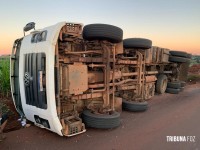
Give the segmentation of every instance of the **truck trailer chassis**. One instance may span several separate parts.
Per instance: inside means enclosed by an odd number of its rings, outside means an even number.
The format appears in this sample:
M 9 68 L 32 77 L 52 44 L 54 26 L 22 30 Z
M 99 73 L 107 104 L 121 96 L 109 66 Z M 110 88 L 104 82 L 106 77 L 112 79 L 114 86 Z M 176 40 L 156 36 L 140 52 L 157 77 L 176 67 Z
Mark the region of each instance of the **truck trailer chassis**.
M 164 93 L 166 89 L 171 93 L 178 93 L 184 83 L 185 79 L 183 73 L 187 72 L 188 62 L 191 56 L 184 52 L 170 51 L 164 48 L 152 47 L 152 43 L 149 39 L 131 38 L 123 40 L 123 30 L 115 26 L 104 24 L 92 24 L 84 26 L 79 23 L 72 23 L 62 22 L 40 30 L 35 30 L 22 38 L 15 41 L 13 47 L 11 58 L 11 88 L 13 100 L 17 111 L 22 116 L 33 122 L 38 126 L 54 132 L 62 136 L 71 136 L 86 132 L 85 126 L 89 127 L 105 129 L 118 127 L 120 124 L 120 113 L 122 108 L 129 111 L 145 111 L 148 107 L 147 100 L 154 96 L 155 91 L 160 94 Z M 33 23 L 25 25 L 24 31 L 28 31 L 30 27 Z

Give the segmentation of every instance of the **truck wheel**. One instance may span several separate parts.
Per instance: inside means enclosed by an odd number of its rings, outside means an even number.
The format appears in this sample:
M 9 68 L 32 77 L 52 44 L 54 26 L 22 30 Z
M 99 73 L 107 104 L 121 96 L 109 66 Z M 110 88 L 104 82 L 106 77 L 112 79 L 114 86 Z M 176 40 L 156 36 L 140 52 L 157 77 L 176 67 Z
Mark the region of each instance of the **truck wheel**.
M 127 38 L 129 39 L 125 39 L 124 38 L 123 43 L 124 48 L 135 48 L 144 49 L 148 49 L 152 47 L 152 41 L 148 39 L 140 38 Z
M 132 101 L 123 100 L 122 103 L 122 107 L 124 110 L 136 112 L 146 111 L 148 107 L 148 105 L 147 101 L 142 102 Z
M 165 93 L 166 87 L 167 89 L 167 84 L 168 80 L 166 75 L 162 74 L 161 73 L 158 77 L 157 81 L 156 82 L 156 91 L 158 94 L 162 94 Z
M 118 43 L 122 41 L 123 37 L 123 30 L 120 28 L 112 25 L 104 24 L 91 24 L 84 26 L 83 31 L 83 37 L 84 39 L 89 41 L 94 40 L 107 40 L 112 43 Z
M 169 61 L 173 62 L 182 63 L 188 62 L 190 59 L 182 57 L 174 56 L 169 56 Z
M 177 94 L 180 92 L 180 89 L 168 88 L 166 89 L 166 93 Z
M 171 88 L 180 89 L 181 87 L 181 82 L 175 81 L 177 82 L 168 82 L 167 84 L 167 88 Z
M 82 114 L 82 117 L 83 121 L 87 127 L 97 128 L 102 129 L 106 129 L 115 128 L 119 126 L 120 124 L 120 113 L 119 113 L 115 111 L 111 114 L 95 114 L 93 113 L 89 110 L 84 110 Z
M 180 51 L 170 51 L 170 54 L 173 56 L 185 57 L 186 59 L 188 56 L 188 54 L 186 52 Z

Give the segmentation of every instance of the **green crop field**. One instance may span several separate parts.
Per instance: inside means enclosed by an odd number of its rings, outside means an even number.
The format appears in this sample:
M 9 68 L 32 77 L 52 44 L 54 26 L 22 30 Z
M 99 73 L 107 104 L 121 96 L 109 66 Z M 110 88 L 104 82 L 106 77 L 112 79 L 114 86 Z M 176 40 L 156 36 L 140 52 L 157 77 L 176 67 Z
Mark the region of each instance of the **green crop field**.
M 195 64 L 200 64 L 200 56 L 198 55 L 194 55 L 191 60 L 190 62 L 190 66 L 194 65 Z
M 10 61 L 9 57 L 0 57 L 0 96 L 7 97 L 10 95 Z

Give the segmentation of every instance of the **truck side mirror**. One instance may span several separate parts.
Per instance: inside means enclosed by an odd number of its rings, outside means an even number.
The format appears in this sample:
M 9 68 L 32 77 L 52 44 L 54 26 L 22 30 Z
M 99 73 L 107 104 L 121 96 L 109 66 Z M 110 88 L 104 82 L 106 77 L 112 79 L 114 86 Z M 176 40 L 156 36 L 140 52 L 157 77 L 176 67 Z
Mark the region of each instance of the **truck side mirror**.
M 35 23 L 33 22 L 31 22 L 27 24 L 26 25 L 23 29 L 24 33 L 24 37 L 25 36 L 25 32 L 30 31 L 28 30 L 34 29 L 35 31 Z

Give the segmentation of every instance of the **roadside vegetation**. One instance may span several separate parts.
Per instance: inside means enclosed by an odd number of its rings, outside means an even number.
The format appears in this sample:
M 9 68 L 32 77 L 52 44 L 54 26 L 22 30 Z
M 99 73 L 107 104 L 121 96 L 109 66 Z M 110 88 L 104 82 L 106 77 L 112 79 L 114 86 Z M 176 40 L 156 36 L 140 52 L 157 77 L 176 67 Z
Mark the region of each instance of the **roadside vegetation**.
M 17 120 L 19 117 L 18 113 L 17 113 L 13 104 L 12 97 L 11 99 L 10 84 L 10 61 L 9 56 L 5 56 L 1 57 L 0 55 L 0 110 L 4 115 L 5 113 L 9 116 L 8 121 L 8 122 L 4 131 L 7 132 L 8 132 L 22 128 L 21 127 L 21 125 Z
M 11 96 L 10 91 L 10 62 L 9 57 L 0 57 L 0 111 L 2 111 L 2 113 L 10 113 L 8 114 L 12 113 L 9 108 L 7 104 L 6 103 L 6 99 L 10 99 L 10 94 Z
M 190 66 L 192 66 L 196 64 L 200 64 L 200 56 L 196 55 L 192 56 L 192 58 L 190 62 Z
M 10 64 L 9 66 L 10 62 L 9 58 L 1 58 L 0 56 L 0 97 L 9 97 L 10 95 Z
M 189 82 L 199 82 L 200 80 L 200 75 L 196 74 L 189 74 L 187 79 L 188 79 Z
M 190 62 L 190 65 L 188 77 L 187 77 L 189 82 L 199 82 L 200 80 L 200 56 L 196 55 L 194 56 L 193 56 Z

